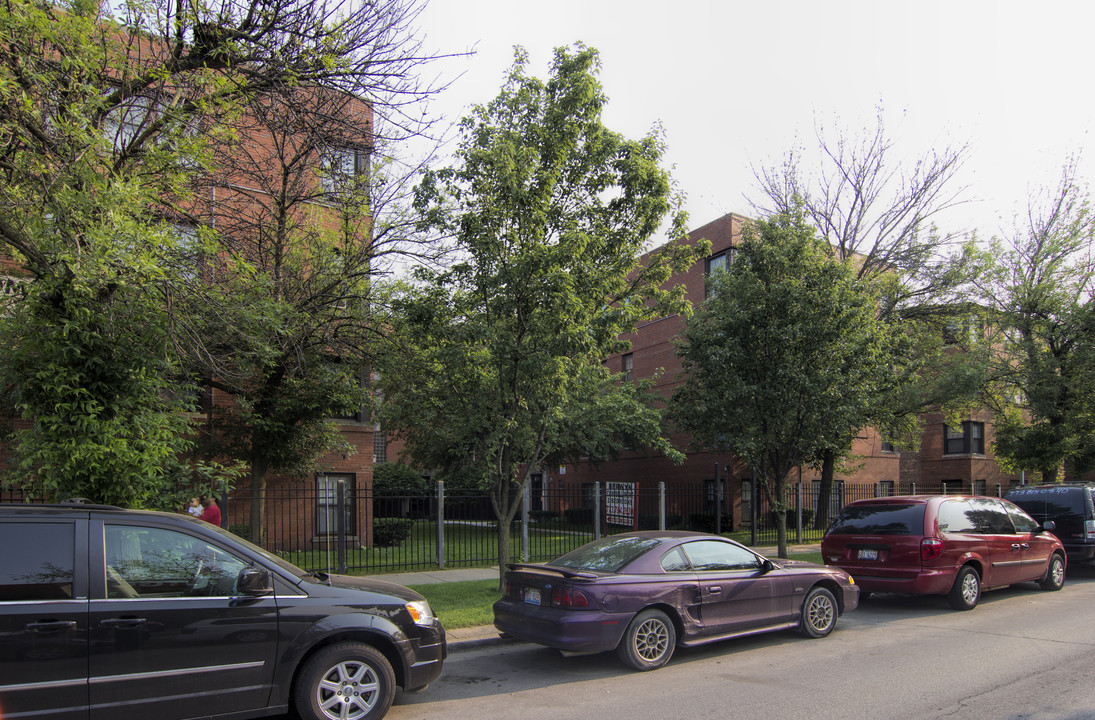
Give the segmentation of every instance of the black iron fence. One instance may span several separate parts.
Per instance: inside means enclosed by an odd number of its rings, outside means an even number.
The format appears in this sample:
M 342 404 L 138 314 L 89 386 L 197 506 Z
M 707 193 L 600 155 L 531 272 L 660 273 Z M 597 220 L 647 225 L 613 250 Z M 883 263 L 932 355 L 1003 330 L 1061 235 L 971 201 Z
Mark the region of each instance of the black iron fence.
M 498 563 L 499 526 L 488 495 L 481 491 L 448 490 L 440 482 L 429 494 L 376 494 L 340 480 L 328 484 L 292 486 L 265 490 L 261 502 L 245 487 L 222 498 L 223 527 L 308 570 L 376 573 L 490 565 Z M 533 562 L 546 561 L 601 536 L 643 529 L 681 529 L 725 534 L 756 548 L 776 545 L 779 518 L 761 487 L 741 486 L 732 493 L 727 483 L 666 487 L 664 483 L 607 483 L 534 489 L 525 494 L 521 508 L 509 527 L 511 560 Z M 927 486 L 893 483 L 871 485 L 834 483 L 828 498 L 828 512 L 818 513 L 823 496 L 817 483 L 789 483 L 783 504 L 789 544 L 819 542 L 828 519 L 853 500 L 891 495 L 972 493 L 1002 495 L 1007 487 Z M 260 532 L 251 531 L 252 504 L 260 503 L 263 511 Z M 0 502 L 31 501 L 17 490 L 2 490 Z

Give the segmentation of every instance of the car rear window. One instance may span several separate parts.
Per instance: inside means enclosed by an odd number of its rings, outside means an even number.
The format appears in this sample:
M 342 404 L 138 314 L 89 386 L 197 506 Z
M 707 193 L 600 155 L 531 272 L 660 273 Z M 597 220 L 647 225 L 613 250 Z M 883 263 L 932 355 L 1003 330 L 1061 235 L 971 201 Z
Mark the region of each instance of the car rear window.
M 598 572 L 616 572 L 652 548 L 658 546 L 661 541 L 654 538 L 628 537 L 609 537 L 588 544 L 561 556 L 548 565 L 578 570 Z
M 923 534 L 925 506 L 923 503 L 898 504 L 873 504 L 846 506 L 836 518 L 828 530 L 828 534 L 916 535 Z

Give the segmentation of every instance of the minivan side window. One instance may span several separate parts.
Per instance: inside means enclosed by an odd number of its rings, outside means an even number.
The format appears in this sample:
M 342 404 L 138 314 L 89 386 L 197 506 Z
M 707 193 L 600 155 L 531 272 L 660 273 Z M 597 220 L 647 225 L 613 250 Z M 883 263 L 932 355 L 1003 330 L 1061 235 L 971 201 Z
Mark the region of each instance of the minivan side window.
M 974 534 L 982 532 L 979 528 L 973 509 L 966 500 L 950 500 L 942 503 L 939 508 L 938 519 L 938 528 L 940 532 L 960 534 Z
M 979 532 L 986 534 L 1011 534 L 1015 533 L 1007 512 L 1002 503 L 990 498 L 973 497 L 968 500 L 971 507 L 971 518 L 977 526 Z
M 109 598 L 157 598 L 231 596 L 236 593 L 235 582 L 240 571 L 249 564 L 221 548 L 191 535 L 166 529 L 128 525 L 105 525 L 107 592 Z
M 1020 508 L 1009 503 L 1005 503 L 1011 520 L 1016 532 L 1021 533 L 1028 533 L 1037 531 L 1038 527 L 1038 523 Z
M 4 561 L 0 566 L 0 601 L 31 601 L 72 599 L 73 595 L 74 569 L 74 524 L 70 522 L 58 523 L 30 523 L 15 522 L 0 524 L 0 548 L 6 549 Z

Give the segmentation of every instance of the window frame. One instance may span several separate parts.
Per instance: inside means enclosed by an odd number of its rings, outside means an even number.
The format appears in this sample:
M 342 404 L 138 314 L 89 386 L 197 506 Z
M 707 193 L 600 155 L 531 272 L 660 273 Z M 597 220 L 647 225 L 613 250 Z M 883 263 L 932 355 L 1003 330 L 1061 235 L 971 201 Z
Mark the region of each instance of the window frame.
M 962 422 L 961 433 L 944 422 L 943 429 L 943 455 L 985 455 L 985 437 L 984 422 L 968 420 Z

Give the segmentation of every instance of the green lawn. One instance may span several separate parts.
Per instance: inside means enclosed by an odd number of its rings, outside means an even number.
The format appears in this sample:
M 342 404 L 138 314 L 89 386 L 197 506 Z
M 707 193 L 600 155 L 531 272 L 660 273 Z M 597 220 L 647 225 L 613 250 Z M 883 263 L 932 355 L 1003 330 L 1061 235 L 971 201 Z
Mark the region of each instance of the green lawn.
M 497 579 L 488 580 L 435 583 L 411 586 L 414 590 L 426 597 L 435 612 L 441 620 L 443 626 L 449 630 L 493 624 L 493 616 L 491 606 L 500 596 Z M 793 559 L 821 563 L 821 553 L 793 553 Z

